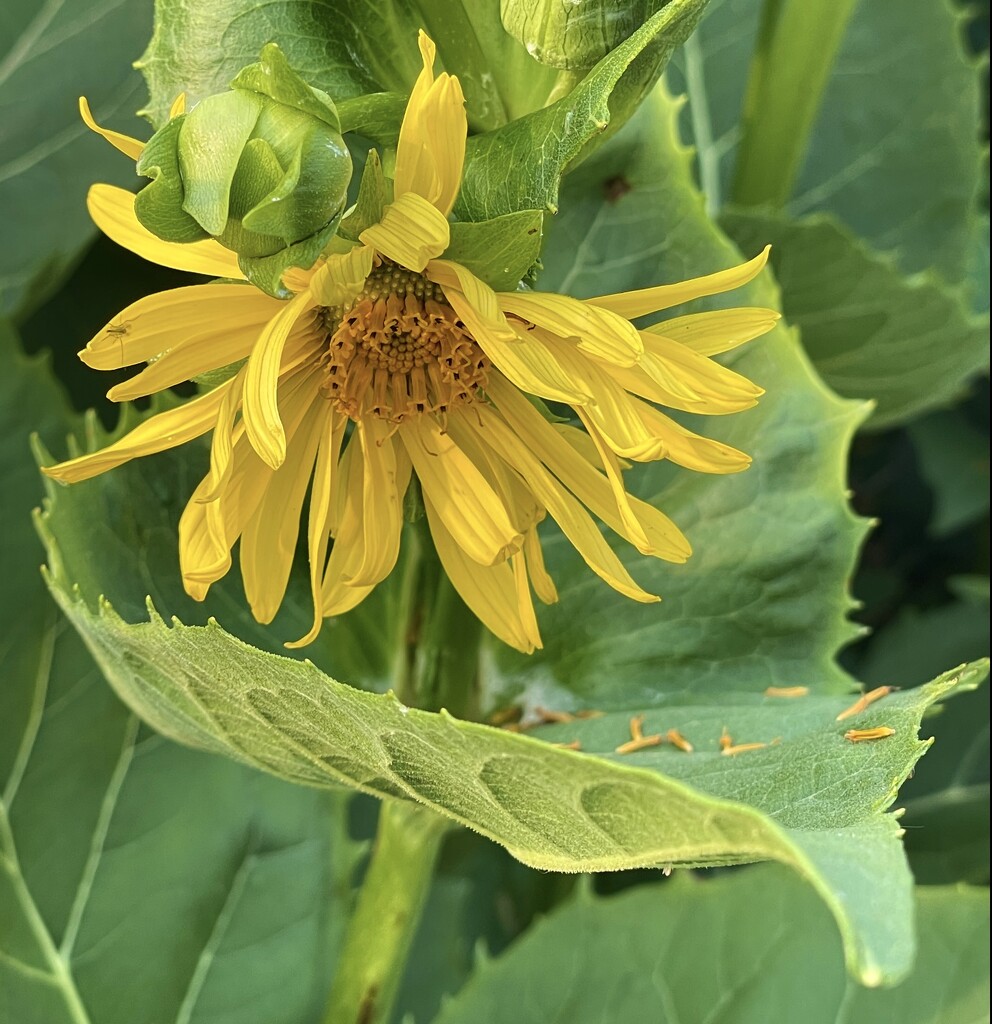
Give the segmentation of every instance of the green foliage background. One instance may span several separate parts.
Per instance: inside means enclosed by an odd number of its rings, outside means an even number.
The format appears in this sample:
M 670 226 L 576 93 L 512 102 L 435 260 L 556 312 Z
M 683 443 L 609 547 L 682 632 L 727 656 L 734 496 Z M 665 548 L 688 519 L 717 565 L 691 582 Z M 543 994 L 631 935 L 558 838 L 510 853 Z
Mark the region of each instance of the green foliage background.
M 988 696 L 983 667 L 946 671 L 988 655 L 988 226 L 979 16 L 932 0 L 861 0 L 845 32 L 791 197 L 777 209 L 741 206 L 735 176 L 742 148 L 741 102 L 760 25 L 757 0 L 682 0 L 644 6 L 644 24 L 586 73 L 549 70 L 501 28 L 496 3 L 402 0 L 384 4 L 158 0 L 155 22 L 145 0 L 11 3 L 0 16 L 0 264 L 4 626 L 0 655 L 0 1023 L 317 1024 L 326 998 L 381 798 L 415 800 L 469 827 L 450 834 L 400 991 L 396 1021 L 686 1020 L 973 1021 L 987 1002 Z M 206 452 L 164 454 L 71 489 L 42 488 L 34 460 L 100 444 L 117 416 L 99 394 L 116 380 L 80 368 L 73 353 L 133 298 L 190 281 L 93 237 L 82 202 L 92 180 L 132 183 L 128 162 L 76 122 L 75 96 L 87 93 L 101 122 L 144 137 L 150 130 L 129 113 L 143 103 L 154 125 L 181 89 L 193 100 L 219 90 L 274 37 L 303 76 L 328 91 L 371 140 L 388 145 L 417 67 L 415 32 L 423 25 L 465 87 L 473 134 L 458 215 L 471 222 L 511 214 L 545 231 L 538 287 L 582 296 L 711 272 L 772 241 L 774 271 L 722 302 L 781 307 L 783 324 L 732 362 L 768 392 L 755 411 L 694 427 L 753 454 L 754 468 L 737 477 L 707 478 L 645 466 L 629 482 L 686 529 L 697 553 L 684 568 L 650 564 L 617 546 L 635 577 L 665 597 L 661 606 L 636 606 L 603 588 L 554 533 L 544 539 L 562 601 L 542 615 L 546 649 L 528 658 L 490 641 L 475 678 L 484 712 L 505 706 L 602 709 L 605 716 L 518 734 L 402 707 L 385 692 L 405 632 L 397 582 L 325 630 L 303 664 L 280 646 L 307 616 L 304 582 L 270 630 L 249 620 L 237 579 L 227 579 L 201 608 L 183 595 L 176 571 L 174 526 Z M 902 686 L 857 723 L 896 725 L 892 741 L 851 746 L 834 718 L 859 683 Z M 648 730 L 678 727 L 698 749 L 615 756 L 632 713 L 646 713 Z M 782 743 L 733 760 L 716 750 L 723 725 L 740 738 Z M 779 864 L 663 877 L 661 868 L 735 865 L 759 859 Z M 813 694 L 800 702 L 763 699 L 765 686 L 802 684 Z M 582 755 L 549 745 L 579 738 Z

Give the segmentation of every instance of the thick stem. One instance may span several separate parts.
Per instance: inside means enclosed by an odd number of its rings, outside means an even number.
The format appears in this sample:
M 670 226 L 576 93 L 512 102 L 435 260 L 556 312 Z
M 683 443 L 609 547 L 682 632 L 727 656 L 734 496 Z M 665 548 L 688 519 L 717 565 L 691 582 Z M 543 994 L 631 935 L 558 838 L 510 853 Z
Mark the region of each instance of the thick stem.
M 857 0 L 766 0 L 758 40 L 752 61 L 743 114 L 743 132 L 732 196 L 734 202 L 751 206 L 766 205 L 783 206 L 790 196 L 807 146 L 809 137 L 838 48 Z
M 388 800 L 381 804 L 378 828 L 370 863 L 347 931 L 323 1024 L 386 1024 L 390 1019 L 411 944 L 429 891 L 432 873 L 448 822 L 433 812 L 406 801 Z

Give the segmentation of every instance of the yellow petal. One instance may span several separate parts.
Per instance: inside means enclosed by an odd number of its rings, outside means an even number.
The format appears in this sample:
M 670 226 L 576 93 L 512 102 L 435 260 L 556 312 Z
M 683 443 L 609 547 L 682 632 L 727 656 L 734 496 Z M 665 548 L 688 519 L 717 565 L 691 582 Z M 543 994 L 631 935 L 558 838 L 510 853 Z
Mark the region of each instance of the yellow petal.
M 643 345 L 638 332 L 627 320 L 608 311 L 565 296 L 536 292 L 504 292 L 497 295 L 502 309 L 517 316 L 530 323 L 539 325 L 560 338 L 576 338 L 579 350 L 616 365 L 629 366 L 635 363 L 643 351 Z
M 644 332 L 645 352 L 637 366 L 628 368 L 611 368 L 612 377 L 626 390 L 657 403 L 688 412 L 713 415 L 729 414 L 753 407 L 763 390 L 744 377 L 670 339 Z
M 526 448 L 539 458 L 583 503 L 614 530 L 633 542 L 634 538 L 627 535 L 611 488 L 605 477 L 596 470 L 592 461 L 598 455 L 588 436 L 574 428 L 548 423 L 533 405 L 506 381 L 497 378 L 490 381 L 489 393 L 507 422 L 511 424 Z M 629 495 L 629 503 L 648 542 L 648 547 L 637 549 L 646 554 L 676 562 L 684 562 L 692 552 L 688 542 L 671 520 L 653 506 Z
M 523 552 L 526 557 L 528 571 L 534 591 L 540 600 L 546 604 L 552 604 L 558 602 L 558 593 L 553 580 L 547 571 L 543 556 L 543 552 L 536 527 L 532 527 L 526 534 Z
M 477 467 L 431 417 L 421 416 L 412 418 L 401 425 L 398 434 L 407 450 L 426 497 L 430 499 L 447 528 L 472 560 L 482 565 L 493 565 L 521 547 L 524 538 L 513 526 L 503 503 Z M 449 423 L 462 417 L 452 417 Z
M 353 578 L 364 557 L 365 547 L 364 522 L 364 480 L 365 466 L 359 438 L 356 431 L 351 437 L 336 474 L 340 482 L 331 505 L 331 525 L 335 540 L 326 568 L 321 590 L 321 613 L 324 617 L 343 614 L 358 605 L 372 591 L 373 586 L 350 586 L 346 580 Z
M 180 92 L 176 97 L 171 106 L 169 112 L 169 120 L 186 113 L 186 92 Z
M 311 591 L 314 608 L 314 619 L 310 631 L 299 640 L 286 643 L 286 647 L 292 649 L 303 647 L 312 642 L 318 635 L 322 624 L 321 589 L 326 561 L 330 530 L 330 513 L 334 488 L 337 484 L 337 473 L 339 450 L 344 437 L 346 420 L 332 411 L 325 422 L 317 453 L 308 518 L 308 545 Z
M 209 276 L 242 280 L 244 276 L 238 266 L 237 256 L 212 239 L 191 243 L 172 243 L 159 239 L 140 224 L 133 211 L 134 195 L 126 190 L 105 184 L 96 184 L 89 189 L 87 204 L 91 217 L 101 231 L 115 242 L 149 261 L 176 269 Z
M 461 86 L 456 78 L 442 73 L 435 82 L 432 69 L 435 57 L 435 46 L 422 30 L 418 39 L 424 66 L 411 93 L 400 131 L 395 160 L 394 193 L 398 196 L 408 192 L 416 193 L 430 202 L 445 216 L 452 210 L 461 184 L 467 134 L 467 118 Z
M 348 305 L 355 296 L 361 291 L 373 265 L 374 251 L 366 245 L 360 245 L 343 254 L 330 254 L 316 269 L 309 281 L 309 287 L 317 302 L 325 306 L 337 306 Z
M 101 370 L 115 369 L 141 362 L 147 362 L 182 344 L 200 345 L 207 349 L 214 348 L 228 332 L 254 331 L 258 334 L 266 323 L 281 309 L 283 304 L 246 284 L 192 285 L 146 296 L 129 305 L 108 323 L 78 354 L 88 367 Z
M 657 436 L 665 448 L 665 457 L 687 468 L 702 472 L 717 474 L 737 473 L 748 468 L 751 463 L 750 457 L 726 444 L 696 434 L 683 427 L 647 403 L 637 402 L 638 413 L 649 431 Z
M 240 544 L 240 562 L 245 592 L 255 619 L 264 624 L 273 619 L 283 600 L 295 552 L 304 498 L 311 479 L 319 440 L 331 411 L 329 404 L 316 392 L 315 398 L 296 433 L 289 438 L 286 459 L 277 471 L 273 473 L 259 506 L 246 525 Z
M 241 403 L 246 366 L 242 366 L 228 388 L 219 409 L 211 444 L 210 469 L 203 483 L 201 501 L 212 501 L 218 497 L 219 489 L 225 480 L 230 469 L 235 439 L 244 433 L 243 425 L 239 426 L 237 435 L 235 435 L 235 422 Z
M 431 259 L 440 255 L 449 246 L 450 230 L 447 219 L 430 202 L 414 192 L 407 192 L 400 195 L 385 208 L 381 221 L 359 234 L 360 241 L 407 269 L 417 272 L 422 272 Z
M 448 427 L 454 433 L 463 430 L 477 432 L 482 442 L 488 444 L 525 479 L 538 500 L 561 527 L 562 531 L 593 571 L 619 592 L 640 602 L 655 602 L 660 599 L 646 592 L 636 584 L 604 538 L 600 530 L 574 496 L 555 479 L 513 432 L 502 418 L 490 408 L 479 405 L 475 410 L 478 420 L 473 417 L 452 417 Z
M 88 102 L 85 97 L 79 97 L 79 104 L 80 115 L 88 128 L 100 135 L 107 141 L 126 156 L 135 161 L 140 157 L 144 148 L 144 143 L 132 137 L 113 131 L 105 129 L 98 125 L 92 115 Z
M 390 435 L 393 428 L 386 421 L 367 415 L 357 424 L 364 464 L 363 483 L 364 555 L 353 576 L 344 581 L 351 586 L 373 586 L 387 577 L 394 567 L 398 558 L 403 521 L 403 500 L 411 474 L 410 460 Z
M 426 269 L 427 278 L 442 287 L 448 300 L 472 333 L 484 330 L 487 334 L 499 336 L 502 340 L 512 342 L 518 337 L 501 310 L 497 294 L 485 283 L 460 264 L 447 260 L 435 259 L 430 261 Z
M 448 530 L 444 519 L 425 494 L 424 502 L 428 523 L 437 553 L 445 572 L 465 603 L 490 631 L 506 643 L 525 653 L 532 653 L 541 640 L 529 632 L 522 619 L 514 571 L 506 561 L 490 566 L 483 566 L 468 557 L 464 549 Z
M 230 546 L 223 542 L 224 531 L 223 522 L 213 529 L 207 522 L 208 509 L 214 510 L 216 506 L 203 502 L 203 494 L 209 482 L 205 477 L 193 494 L 180 519 L 178 533 L 180 566 L 184 588 L 190 596 L 199 601 L 204 600 L 212 583 L 226 574 L 231 565 Z
M 676 341 L 702 355 L 711 356 L 731 350 L 771 330 L 782 316 L 774 310 L 754 307 L 740 307 L 692 314 L 664 321 L 647 328 L 642 334 L 658 334 Z
M 116 442 L 99 451 L 72 459 L 54 466 L 42 468 L 45 475 L 64 483 L 73 483 L 85 480 L 121 465 L 135 458 L 170 449 L 202 435 L 214 426 L 221 403 L 232 382 L 229 381 L 210 392 L 183 405 L 151 417 Z
M 286 454 L 286 438 L 278 407 L 278 387 L 286 341 L 298 318 L 316 303 L 309 292 L 303 292 L 283 304 L 282 310 L 271 320 L 263 331 L 248 361 L 243 394 L 243 415 L 249 439 L 261 458 L 272 468 L 278 468 Z
M 600 308 L 612 311 L 630 320 L 637 317 L 675 306 L 706 296 L 728 291 L 746 284 L 760 273 L 766 264 L 770 247 L 766 247 L 759 255 L 744 264 L 709 275 L 674 284 L 594 297 L 586 301 Z

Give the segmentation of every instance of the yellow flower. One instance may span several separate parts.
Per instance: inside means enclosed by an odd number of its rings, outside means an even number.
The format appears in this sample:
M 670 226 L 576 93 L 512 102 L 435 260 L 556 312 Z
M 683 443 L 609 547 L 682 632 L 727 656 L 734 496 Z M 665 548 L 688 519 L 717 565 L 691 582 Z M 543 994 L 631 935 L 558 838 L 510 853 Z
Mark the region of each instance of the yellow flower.
M 448 217 L 460 188 L 467 131 L 462 92 L 456 77 L 433 74 L 435 47 L 422 32 L 423 67 L 406 109 L 396 152 L 393 202 L 350 250 L 329 253 L 308 271 L 289 271 L 284 280 L 295 296 L 280 302 L 244 283 L 234 255 L 211 239 L 186 245 L 162 242 L 137 223 L 131 193 L 102 184 L 92 187 L 88 204 L 95 223 L 110 237 L 148 260 L 228 280 L 150 295 L 129 306 L 80 352 L 87 365 L 102 370 L 147 362 L 141 372 L 108 393 L 117 402 L 146 396 L 220 368 L 240 366 L 225 382 L 179 407 L 157 414 L 105 449 L 46 469 L 57 481 L 76 482 L 213 431 L 209 470 L 180 519 L 180 560 L 185 589 L 198 600 L 230 569 L 232 546 L 240 539 L 240 566 L 252 613 L 262 623 L 272 620 L 284 596 L 309 488 L 308 538 L 314 624 L 296 646 L 313 641 L 324 618 L 353 609 L 393 569 L 399 553 L 405 492 L 415 474 L 440 562 L 467 605 L 502 640 L 527 653 L 541 645 L 532 598 L 554 603 L 557 593 L 543 562 L 536 526 L 549 514 L 592 569 L 616 590 L 640 602 L 659 600 L 638 586 L 603 536 L 590 511 L 646 555 L 683 563 L 691 553 L 687 539 L 663 512 L 625 492 L 622 460 L 669 460 L 696 471 L 727 474 L 747 468 L 748 456 L 716 441 L 696 435 L 658 410 L 656 404 L 694 413 L 725 414 L 752 407 L 762 390 L 709 358 L 768 331 L 778 316 L 768 309 L 738 309 L 684 316 L 640 332 L 629 320 L 745 284 L 763 268 L 767 252 L 738 267 L 690 281 L 582 300 L 531 291 L 497 293 L 465 268 L 442 257 L 449 243 Z M 584 429 L 549 420 L 527 395 L 572 405 Z M 140 142 L 96 128 L 133 159 L 140 153 Z

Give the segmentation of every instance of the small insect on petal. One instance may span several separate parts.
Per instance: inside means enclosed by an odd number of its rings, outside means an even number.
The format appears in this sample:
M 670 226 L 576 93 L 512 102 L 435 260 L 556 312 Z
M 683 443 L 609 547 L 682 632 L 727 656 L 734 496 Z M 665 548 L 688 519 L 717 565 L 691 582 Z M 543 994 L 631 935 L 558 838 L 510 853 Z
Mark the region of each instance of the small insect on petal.
M 688 753 L 693 752 L 694 748 L 692 744 L 677 730 L 673 728 L 667 731 L 666 735 L 667 741 L 680 750 Z
M 620 745 L 614 751 L 619 754 L 629 754 L 650 747 L 659 746 L 663 741 L 661 734 L 656 734 L 645 736 L 642 731 L 644 715 L 636 715 L 630 721 L 631 740 Z
M 848 708 L 843 711 L 836 717 L 836 721 L 840 721 L 858 714 L 865 709 L 878 700 L 898 689 L 897 687 L 891 686 L 880 686 L 864 694 Z
M 769 686 L 764 692 L 764 696 L 774 698 L 797 698 L 809 695 L 809 686 L 798 686 L 782 687 Z
M 890 727 L 884 726 L 866 729 L 851 729 L 844 733 L 844 738 L 853 743 L 876 740 L 886 738 L 895 734 L 896 730 Z

